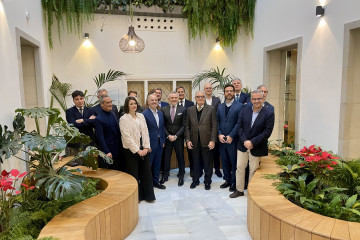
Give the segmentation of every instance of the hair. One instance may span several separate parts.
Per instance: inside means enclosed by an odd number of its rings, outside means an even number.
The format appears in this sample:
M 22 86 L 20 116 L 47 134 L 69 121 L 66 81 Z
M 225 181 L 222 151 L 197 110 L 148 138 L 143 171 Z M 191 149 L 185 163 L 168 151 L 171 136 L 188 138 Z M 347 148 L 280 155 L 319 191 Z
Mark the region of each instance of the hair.
M 105 100 L 104 99 L 109 97 L 109 95 L 101 95 L 99 99 L 99 103 L 102 104 L 103 104 Z
M 151 89 L 150 91 L 149 89 L 148 95 L 151 94 L 152 94 L 156 93 L 155 89 Z
M 107 90 L 103 88 L 99 89 L 97 92 L 97 96 L 99 96 L 99 94 L 105 91 L 107 92 Z
M 181 88 L 182 89 L 184 90 L 184 94 L 185 92 L 185 88 L 182 86 L 178 86 L 177 88 L 176 86 L 176 91 Z
M 203 93 L 204 97 L 205 95 L 204 91 L 200 90 L 198 91 L 196 91 L 195 95 L 196 97 L 196 94 L 200 92 Z
M 162 89 L 160 88 L 155 88 L 155 90 L 160 90 L 162 94 Z
M 232 87 L 233 91 L 235 91 L 235 87 L 231 84 L 229 83 L 225 85 L 224 88 L 224 92 L 225 94 L 225 89 L 229 87 Z
M 76 90 L 72 93 L 72 97 L 73 99 L 78 96 L 84 97 L 84 93 L 82 91 Z
M 254 93 L 255 94 L 260 93 L 261 94 L 261 98 L 263 98 L 263 92 L 261 90 L 257 89 L 253 91 L 251 95 L 251 99 Z
M 157 97 L 156 93 L 154 92 L 149 92 L 147 96 L 146 101 L 145 108 L 149 108 L 149 106 L 148 101 L 151 95 L 152 95 L 156 96 L 156 100 L 157 98 Z M 157 106 L 157 109 L 160 110 L 160 108 L 161 107 Z
M 168 100 L 169 99 L 171 94 L 176 94 L 178 98 L 179 96 L 179 94 L 175 91 L 171 91 L 168 96 Z
M 131 93 L 135 93 L 137 96 L 137 91 L 131 90 L 128 92 L 128 96 L 130 96 Z
M 268 89 L 265 85 L 261 84 L 263 85 L 260 85 L 256 88 L 259 89 L 262 87 L 265 87 L 268 91 Z
M 124 113 L 129 113 L 129 104 L 130 100 L 134 100 L 138 106 L 138 103 L 135 97 L 131 96 L 127 96 L 129 97 L 126 97 L 124 104 Z
M 240 81 L 241 85 L 242 84 L 242 80 L 240 78 L 236 77 L 232 80 L 232 82 L 236 81 Z

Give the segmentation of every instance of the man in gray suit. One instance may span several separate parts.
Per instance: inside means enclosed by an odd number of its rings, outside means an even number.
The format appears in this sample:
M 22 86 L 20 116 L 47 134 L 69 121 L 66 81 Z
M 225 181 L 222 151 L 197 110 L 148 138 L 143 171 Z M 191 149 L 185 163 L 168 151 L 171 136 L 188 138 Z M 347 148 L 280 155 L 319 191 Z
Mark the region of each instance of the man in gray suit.
M 218 107 L 218 106 L 220 103 L 220 99 L 217 97 L 213 96 L 213 88 L 211 83 L 208 83 L 204 84 L 204 90 L 206 98 L 205 104 L 208 105 L 215 107 L 216 112 Z M 216 175 L 221 178 L 222 176 L 222 174 L 220 170 L 220 158 L 219 145 L 217 141 L 215 144 L 215 147 L 213 153 L 213 160 L 215 172 Z
M 193 181 L 190 186 L 192 189 L 199 185 L 199 180 L 201 172 L 200 165 L 200 161 L 203 161 L 205 176 L 204 178 L 205 190 L 210 190 L 212 173 L 213 155 L 212 151 L 215 146 L 215 142 L 217 138 L 217 124 L 216 111 L 213 106 L 205 105 L 205 95 L 203 91 L 198 91 L 195 96 L 196 101 L 196 105 L 188 108 L 186 115 L 185 140 L 188 148 L 192 150 L 193 162 L 194 166 Z

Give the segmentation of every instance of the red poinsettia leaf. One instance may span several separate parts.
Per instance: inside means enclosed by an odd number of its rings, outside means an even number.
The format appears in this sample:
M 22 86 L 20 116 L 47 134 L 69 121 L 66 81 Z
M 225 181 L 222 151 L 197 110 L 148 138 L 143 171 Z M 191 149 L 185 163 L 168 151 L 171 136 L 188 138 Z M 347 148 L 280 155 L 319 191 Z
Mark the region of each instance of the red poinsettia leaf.
M 1 173 L 2 176 L 7 176 L 9 173 L 5 170 L 4 169 Z
M 332 169 L 334 168 L 329 165 L 327 165 L 327 168 L 330 170 L 334 170 Z
M 27 189 L 34 189 L 35 187 L 36 186 L 31 186 Z
M 331 164 L 336 165 L 339 163 L 335 161 L 331 161 Z
M 20 191 L 16 191 L 15 194 L 20 194 L 22 192 Z
M 19 177 L 20 178 L 24 177 L 27 173 L 28 172 L 24 172 L 20 174 Z
M 28 188 L 28 185 L 23 183 L 20 184 L 26 188 Z
M 19 175 L 19 171 L 16 169 L 12 169 L 10 172 L 12 176 L 17 177 Z

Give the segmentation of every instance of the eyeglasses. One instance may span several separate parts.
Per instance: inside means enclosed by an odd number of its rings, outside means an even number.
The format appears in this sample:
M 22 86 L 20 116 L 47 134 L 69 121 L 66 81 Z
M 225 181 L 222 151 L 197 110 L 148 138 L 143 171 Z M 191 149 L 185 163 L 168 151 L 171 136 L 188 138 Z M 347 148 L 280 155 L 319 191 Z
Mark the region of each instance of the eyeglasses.
M 263 99 L 261 98 L 252 98 L 253 101 L 261 101 Z
M 264 93 L 268 93 L 268 91 L 261 91 Z
M 195 98 L 205 98 L 205 96 L 195 96 Z

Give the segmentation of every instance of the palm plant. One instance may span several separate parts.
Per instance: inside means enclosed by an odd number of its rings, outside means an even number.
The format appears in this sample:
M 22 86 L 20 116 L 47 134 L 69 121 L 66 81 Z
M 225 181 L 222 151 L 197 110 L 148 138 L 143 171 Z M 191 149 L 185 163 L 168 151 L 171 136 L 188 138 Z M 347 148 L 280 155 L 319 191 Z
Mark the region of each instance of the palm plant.
M 64 112 L 67 108 L 66 99 L 70 94 L 71 86 L 71 84 L 67 83 L 61 83 L 55 75 L 53 75 L 52 80 L 52 84 L 49 90 L 53 98 L 55 98 Z M 51 102 L 52 103 L 53 99 Z
M 215 68 L 211 68 L 210 70 L 197 74 L 194 78 L 193 85 L 193 89 L 200 85 L 201 82 L 206 81 L 212 84 L 214 91 L 218 90 L 222 90 L 226 84 L 231 83 L 235 76 L 234 76 L 230 74 L 225 75 L 225 72 L 226 68 L 224 68 L 220 71 L 219 67 L 217 66 L 215 70 Z

